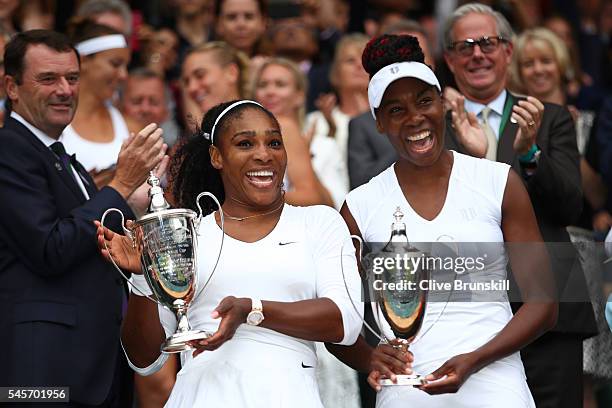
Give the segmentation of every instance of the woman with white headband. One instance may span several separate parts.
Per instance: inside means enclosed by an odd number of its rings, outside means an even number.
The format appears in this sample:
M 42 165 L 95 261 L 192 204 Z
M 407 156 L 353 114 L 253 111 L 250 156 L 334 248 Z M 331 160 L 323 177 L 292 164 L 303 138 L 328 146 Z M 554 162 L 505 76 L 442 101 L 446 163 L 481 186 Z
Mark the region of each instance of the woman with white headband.
M 485 292 L 460 292 L 430 293 L 422 326 L 410 345 L 410 353 L 404 353 L 385 345 L 379 345 L 374 351 L 361 339 L 348 350 L 330 346 L 344 362 L 369 373 L 368 382 L 378 391 L 376 407 L 535 407 L 526 381 L 519 350 L 551 327 L 556 321 L 557 305 L 552 298 L 552 279 L 540 234 L 525 187 L 508 165 L 464 155 L 445 149 L 445 120 L 440 85 L 434 73 L 425 63 L 416 37 L 385 35 L 369 41 L 361 60 L 370 77 L 368 98 L 379 132 L 386 134 L 399 156 L 398 161 L 366 184 L 349 193 L 341 212 L 351 232 L 370 242 L 387 242 L 396 209 L 400 207 L 409 240 L 414 243 L 451 241 L 448 247 L 465 257 L 467 241 L 473 257 L 480 256 L 484 270 L 471 269 L 461 275 L 460 282 L 505 277 L 508 257 L 524 303 L 513 317 L 504 289 L 500 294 Z M 453 122 L 456 131 L 466 133 L 465 141 L 485 137 L 474 118 L 455 115 Z M 424 375 L 427 383 L 419 386 L 380 386 L 381 375 L 396 380 L 395 375 L 412 373 Z M 394 333 L 376 305 L 373 311 L 380 328 L 387 338 L 395 338 Z M 529 243 L 520 247 L 491 244 L 496 242 Z M 440 279 L 439 271 L 433 270 L 431 279 Z M 449 272 L 458 280 L 459 268 Z M 489 256 L 480 251 L 483 244 L 489 250 Z
M 361 315 L 348 297 L 347 287 L 354 299 L 360 299 L 359 275 L 347 227 L 338 213 L 327 206 L 295 207 L 285 203 L 282 185 L 287 159 L 278 122 L 270 112 L 254 101 L 241 100 L 219 104 L 207 112 L 202 122 L 202 131 L 176 151 L 171 168 L 174 178 L 173 190 L 177 206 L 195 209 L 195 197 L 202 191 L 211 191 L 220 199 L 225 216 L 225 239 L 217 268 L 208 286 L 201 288 L 211 275 L 221 243 L 220 217 L 212 201 L 201 200 L 207 214 L 200 225 L 198 250 L 199 292 L 188 310 L 192 328 L 214 333 L 211 337 L 194 343 L 195 353 L 182 353 L 183 364 L 166 407 L 201 407 L 322 408 L 315 377 L 316 357 L 314 340 L 346 345 L 353 344 L 361 328 Z M 176 330 L 175 316 L 132 291 L 123 330 L 123 343 L 132 365 L 142 374 L 149 374 L 162 365 L 165 358 L 159 350 L 166 336 Z M 104 240 L 110 247 L 110 252 L 119 265 L 133 273 L 134 283 L 150 294 L 140 270 L 138 255 L 126 238 L 98 228 L 98 244 L 105 257 Z
M 86 20 L 75 20 L 71 27 L 71 36 L 80 55 L 81 72 L 80 77 L 79 104 L 72 123 L 63 131 L 63 142 L 68 153 L 75 154 L 84 167 L 94 175 L 94 179 L 99 186 L 106 184 L 112 176 L 120 147 L 124 140 L 129 137 L 130 132 L 137 132 L 143 125 L 126 118 L 112 105 L 111 100 L 121 84 L 127 78 L 127 68 L 130 58 L 130 51 L 123 35 L 112 28 Z

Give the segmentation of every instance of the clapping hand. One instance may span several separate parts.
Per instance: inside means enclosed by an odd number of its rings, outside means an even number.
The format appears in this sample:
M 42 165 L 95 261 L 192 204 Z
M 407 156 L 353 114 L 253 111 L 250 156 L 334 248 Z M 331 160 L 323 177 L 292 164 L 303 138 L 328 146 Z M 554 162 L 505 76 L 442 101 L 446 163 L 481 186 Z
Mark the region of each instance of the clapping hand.
M 109 185 L 119 192 L 126 199 L 146 180 L 149 172 L 157 166 L 166 156 L 167 146 L 163 141 L 162 135 L 163 130 L 153 123 L 145 127 L 139 132 L 130 136 L 123 144 L 119 153 L 115 173 L 113 178 Z
M 377 391 L 382 390 L 378 380 L 385 378 L 391 379 L 394 383 L 396 380 L 396 374 L 412 374 L 411 366 L 414 358 L 410 351 L 404 351 L 401 349 L 393 347 L 394 344 L 399 345 L 400 341 L 396 339 L 390 341 L 390 344 L 380 344 L 372 352 L 370 363 L 370 373 L 367 379 L 370 386 Z
M 193 358 L 202 352 L 206 350 L 212 351 L 216 349 L 233 337 L 238 327 L 247 320 L 246 318 L 252 307 L 250 298 L 237 298 L 233 296 L 228 296 L 223 299 L 211 314 L 212 319 L 222 318 L 218 329 L 211 337 L 201 340 L 190 342 L 190 344 L 197 349 L 193 353 Z
M 103 228 L 99 221 L 93 221 L 97 228 L 97 242 L 98 248 L 101 254 L 107 261 L 111 262 L 111 257 L 120 269 L 137 274 L 141 274 L 140 254 L 141 248 L 134 247 L 132 239 L 126 236 L 118 234 L 105 227 Z M 133 225 L 133 221 L 127 221 L 127 228 L 132 229 Z M 140 239 L 136 242 L 142 242 Z
M 485 157 L 488 147 L 488 140 L 475 115 L 465 110 L 464 103 L 465 99 L 463 95 L 459 95 L 447 102 L 451 106 L 452 124 L 455 130 L 458 141 L 466 151 L 470 155 L 481 158 Z
M 514 150 L 520 155 L 526 154 L 529 151 L 536 140 L 536 136 L 540 127 L 544 110 L 544 105 L 536 98 L 528 96 L 526 100 L 520 100 L 513 108 L 511 118 L 518 123 L 519 129 L 516 135 L 513 145 Z

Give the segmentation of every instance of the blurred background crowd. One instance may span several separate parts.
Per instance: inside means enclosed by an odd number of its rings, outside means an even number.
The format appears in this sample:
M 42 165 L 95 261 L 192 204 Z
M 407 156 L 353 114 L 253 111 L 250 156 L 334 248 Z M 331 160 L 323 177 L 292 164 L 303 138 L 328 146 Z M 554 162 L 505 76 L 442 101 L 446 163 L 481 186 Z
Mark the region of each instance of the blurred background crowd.
M 99 0 L 0 0 L 0 57 L 6 43 L 14 33 L 41 27 L 67 33 L 77 44 L 101 36 L 123 34 L 129 46 L 82 55 L 79 106 L 73 121 L 62 137 L 69 153 L 75 153 L 100 187 L 110 180 L 122 140 L 152 121 L 162 125 L 166 142 L 170 147 L 193 134 L 206 111 L 217 104 L 240 98 L 254 99 L 278 116 L 288 154 L 288 170 L 285 178 L 286 200 L 294 205 L 325 204 L 339 208 L 348 191 L 368 181 L 396 160 L 395 152 L 384 136 L 372 141 L 365 136 L 374 126 L 367 99 L 368 76 L 361 66 L 361 53 L 370 38 L 383 33 L 410 34 L 418 38 L 428 63 L 442 81 L 446 101 L 458 96 L 454 79 L 443 58 L 443 24 L 449 14 L 465 2 L 460 0 Z M 601 242 L 612 225 L 612 56 L 612 0 L 482 0 L 506 16 L 515 31 L 513 58 L 506 81 L 509 90 L 568 107 L 575 121 L 585 205 L 572 231 L 575 238 Z M 585 394 L 585 407 L 612 406 L 610 356 L 594 355 L 585 343 Z M 342 395 L 360 395 L 351 385 L 340 380 L 322 390 L 323 398 L 333 398 L 333 407 L 356 406 L 353 399 Z M 612 277 L 598 266 L 584 269 L 598 300 L 604 296 Z M 0 123 L 6 111 L 4 89 L 0 86 Z M 163 382 L 151 383 L 164 396 Z M 329 378 L 346 378 L 330 371 Z M 603 349 L 612 349 L 608 336 Z

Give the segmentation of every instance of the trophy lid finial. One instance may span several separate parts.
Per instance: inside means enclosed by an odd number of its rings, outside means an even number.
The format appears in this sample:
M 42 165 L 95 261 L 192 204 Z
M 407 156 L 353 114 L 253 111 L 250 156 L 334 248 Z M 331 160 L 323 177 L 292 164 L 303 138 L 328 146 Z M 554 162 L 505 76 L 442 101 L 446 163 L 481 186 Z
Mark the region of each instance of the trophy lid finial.
M 403 211 L 402 213 L 400 206 L 396 207 L 396 210 L 393 215 L 396 223 L 401 223 L 404 216 Z
M 161 186 L 160 187 L 161 182 L 159 178 L 151 171 L 149 176 L 147 182 L 151 187 L 149 193 L 150 200 L 147 213 L 150 213 L 165 210 L 171 207 L 170 206 L 164 196 L 164 192 Z
M 391 236 L 391 241 L 396 242 L 409 242 L 406 234 L 406 224 L 402 221 L 404 216 L 403 212 L 402 212 L 400 207 L 398 206 L 395 211 L 393 215 L 394 221 L 391 226 L 392 233 Z

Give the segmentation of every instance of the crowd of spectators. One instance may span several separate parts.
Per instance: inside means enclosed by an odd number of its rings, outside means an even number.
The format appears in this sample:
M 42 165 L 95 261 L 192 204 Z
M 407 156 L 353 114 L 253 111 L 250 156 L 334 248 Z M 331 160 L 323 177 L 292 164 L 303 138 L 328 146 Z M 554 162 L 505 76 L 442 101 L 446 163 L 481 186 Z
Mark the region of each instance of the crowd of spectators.
M 347 192 L 370 180 L 396 160 L 395 152 L 385 137 L 371 137 L 377 133 L 367 99 L 368 77 L 361 64 L 361 55 L 369 39 L 382 33 L 410 34 L 418 38 L 427 62 L 440 78 L 446 102 L 461 95 L 444 58 L 443 21 L 465 1 L 459 0 L 77 0 L 1 0 L 0 5 L 0 55 L 13 34 L 32 29 L 51 29 L 68 34 L 76 44 L 100 36 L 123 35 L 127 46 L 101 52 L 81 53 L 80 93 L 78 109 L 63 138 L 68 152 L 77 154 L 100 188 L 111 180 L 122 141 L 152 121 L 163 127 L 165 142 L 172 147 L 191 137 L 208 111 L 217 104 L 243 98 L 256 100 L 278 117 L 289 159 L 285 178 L 286 202 L 298 205 L 325 204 L 339 209 Z M 602 241 L 612 226 L 612 26 L 612 0 L 481 0 L 503 14 L 511 23 L 516 35 L 511 40 L 514 48 L 506 86 L 511 92 L 567 107 L 575 124 L 584 199 L 583 209 L 576 208 L 575 231 L 585 231 L 593 241 Z M 147 379 L 137 377 L 136 390 L 141 406 L 161 405 L 172 387 L 177 362 L 171 359 L 164 370 Z M 585 408 L 611 403 L 612 367 L 594 372 L 585 367 Z M 333 407 L 351 406 L 351 386 L 322 387 L 323 397 L 336 402 Z M 9 108 L 5 102 L 4 86 L 0 86 L 0 123 Z M 332 383 L 334 361 L 329 360 L 324 382 Z M 596 298 L 603 298 L 607 287 L 595 287 Z M 603 282 L 612 280 L 602 269 Z M 362 396 L 363 406 L 367 406 L 368 396 Z M 0 60 L 0 75 L 5 71 Z

